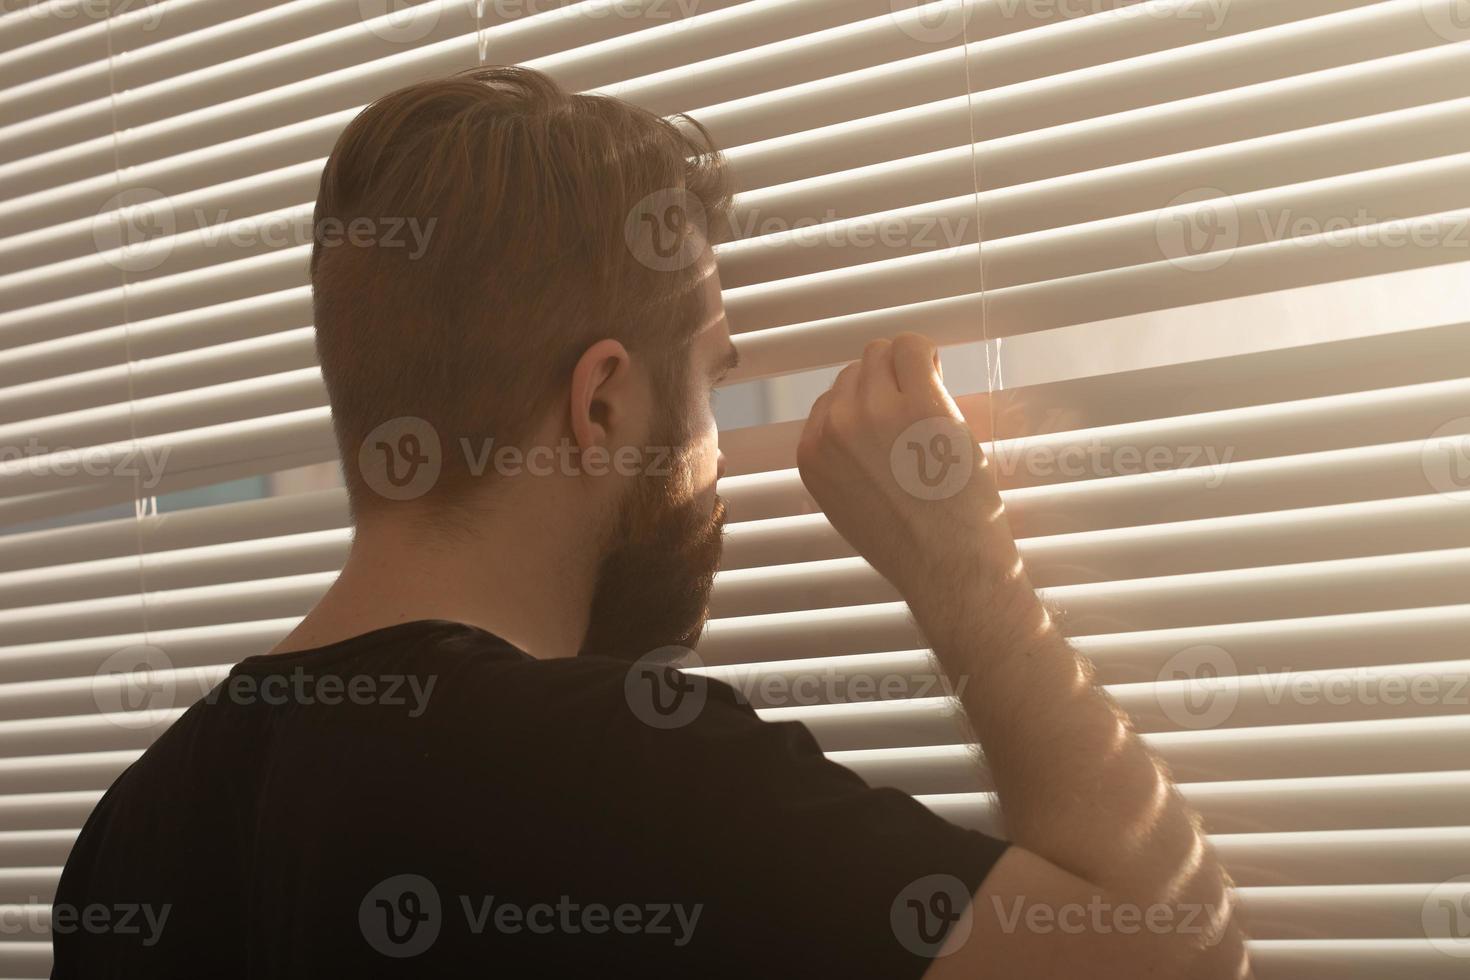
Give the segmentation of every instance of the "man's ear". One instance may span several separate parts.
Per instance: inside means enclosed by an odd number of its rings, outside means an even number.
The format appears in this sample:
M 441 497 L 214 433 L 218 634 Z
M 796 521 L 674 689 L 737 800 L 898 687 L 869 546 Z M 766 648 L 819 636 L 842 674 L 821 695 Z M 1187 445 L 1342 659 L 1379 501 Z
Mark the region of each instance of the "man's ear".
M 597 445 L 611 450 L 615 431 L 626 428 L 635 406 L 637 395 L 630 356 L 622 343 L 613 339 L 603 339 L 589 346 L 575 365 L 571 378 L 568 406 L 572 436 L 579 448 L 585 450 Z

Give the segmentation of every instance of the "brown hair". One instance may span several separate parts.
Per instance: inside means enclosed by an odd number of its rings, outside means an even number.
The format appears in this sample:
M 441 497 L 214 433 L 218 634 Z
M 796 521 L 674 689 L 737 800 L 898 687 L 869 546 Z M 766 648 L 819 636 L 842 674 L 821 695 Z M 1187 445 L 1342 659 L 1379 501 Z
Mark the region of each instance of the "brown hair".
M 727 226 L 731 194 L 724 162 L 704 127 L 683 116 L 668 120 L 613 98 L 569 93 L 543 74 L 523 67 L 485 67 L 406 87 L 373 102 L 347 126 L 326 162 L 316 207 L 311 263 L 317 346 L 354 513 L 371 497 L 355 465 L 362 442 L 380 423 L 413 416 L 431 424 L 443 440 L 443 471 L 432 491 L 448 500 L 474 484 L 458 441 L 523 446 L 533 424 L 563 390 L 585 347 L 609 336 L 646 355 L 657 382 L 670 400 L 682 392 L 688 343 L 701 312 L 697 262 L 668 260 L 667 247 L 650 254 L 636 241 L 642 225 L 673 239 L 678 255 L 697 254 Z M 416 250 L 405 228 L 413 228 L 421 240 Z

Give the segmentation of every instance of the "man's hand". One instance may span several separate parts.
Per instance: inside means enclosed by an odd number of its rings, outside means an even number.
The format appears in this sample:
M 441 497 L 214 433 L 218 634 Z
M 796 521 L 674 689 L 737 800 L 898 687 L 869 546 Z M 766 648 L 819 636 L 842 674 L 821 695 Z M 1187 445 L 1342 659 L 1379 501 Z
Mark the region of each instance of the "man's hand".
M 1090 669 L 1052 625 L 1023 572 L 991 470 L 943 384 L 933 343 L 913 333 L 873 343 L 815 403 L 797 452 L 802 480 L 838 532 L 904 595 L 936 656 L 953 681 L 974 677 L 977 683 L 960 686 L 962 706 L 981 744 L 1014 846 L 986 879 L 973 905 L 979 941 L 936 963 L 927 980 L 1045 976 L 1104 978 L 1183 977 L 1199 980 L 1250 976 L 1243 936 L 1233 922 L 1233 896 L 1194 815 L 1124 715 L 1094 683 Z M 1130 912 L 1163 908 L 1173 922 L 1194 921 L 1202 911 L 1210 927 L 1121 935 L 1115 930 L 1039 935 L 1006 927 L 993 912 L 1012 899 L 1051 910 L 1093 905 Z
M 868 344 L 861 359 L 843 368 L 830 390 L 816 399 L 796 453 L 802 481 L 840 535 L 903 595 L 928 633 L 943 631 L 956 608 L 984 607 L 997 636 L 1033 634 L 1047 619 L 1023 571 L 1005 517 L 992 470 L 967 423 L 944 386 L 934 343 L 919 334 L 906 333 Z

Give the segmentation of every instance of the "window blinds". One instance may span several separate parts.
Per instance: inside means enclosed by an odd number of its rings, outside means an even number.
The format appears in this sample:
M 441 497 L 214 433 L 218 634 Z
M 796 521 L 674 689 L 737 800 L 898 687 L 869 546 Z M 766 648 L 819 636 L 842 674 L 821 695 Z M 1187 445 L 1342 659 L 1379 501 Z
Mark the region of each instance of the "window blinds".
M 951 346 L 985 342 L 998 378 L 959 399 L 990 448 L 1030 573 L 1198 810 L 1241 890 L 1260 978 L 1461 977 L 1470 962 L 1470 653 L 1470 60 L 1470 12 L 1457 0 L 594 0 L 580 3 L 352 0 L 49 0 L 0 14 L 0 528 L 0 611 L 0 977 L 46 975 L 48 901 L 75 832 L 112 778 L 235 661 L 273 645 L 329 584 L 348 546 L 346 503 L 338 488 L 160 513 L 150 503 L 165 494 L 336 459 L 324 391 L 314 364 L 307 265 L 315 181 L 337 133 L 363 105 L 397 85 L 483 63 L 521 63 L 662 112 L 691 111 L 727 150 L 739 184 L 735 240 L 719 250 L 727 307 L 744 362 L 732 382 L 780 381 L 854 358 L 868 339 L 916 328 Z M 768 717 L 803 719 L 831 755 L 877 784 L 902 786 L 957 823 L 1000 830 L 1000 816 L 902 603 L 814 511 L 793 468 L 798 418 L 723 432 L 731 523 L 701 661 L 745 690 Z

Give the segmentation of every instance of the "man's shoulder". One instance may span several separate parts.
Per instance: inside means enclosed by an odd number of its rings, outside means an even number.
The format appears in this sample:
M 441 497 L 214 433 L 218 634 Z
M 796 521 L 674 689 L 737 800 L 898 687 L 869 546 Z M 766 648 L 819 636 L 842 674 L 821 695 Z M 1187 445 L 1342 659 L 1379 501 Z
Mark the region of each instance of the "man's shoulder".
M 839 783 L 847 790 L 863 787 L 854 775 L 826 759 L 810 730 L 802 722 L 764 720 L 737 688 L 704 669 L 681 668 L 652 657 L 630 662 L 595 655 L 554 660 L 526 661 L 477 673 L 464 684 L 448 685 L 437 708 L 437 726 L 457 752 L 482 756 L 500 771 L 556 770 L 581 784 L 577 792 L 607 793 L 607 805 L 677 796 L 685 806 L 696 794 L 711 798 L 744 792 L 762 794 Z
M 543 660 L 526 659 L 513 663 L 481 664 L 463 674 L 445 693 L 444 714 L 470 725 L 496 724 L 508 716 L 521 718 L 530 730 L 572 730 L 596 736 L 582 748 L 594 754 L 603 749 L 623 751 L 629 740 L 658 743 L 722 736 L 768 728 L 737 689 L 717 678 L 652 659 L 625 661 L 599 655 Z M 484 710 L 492 703 L 500 714 Z

